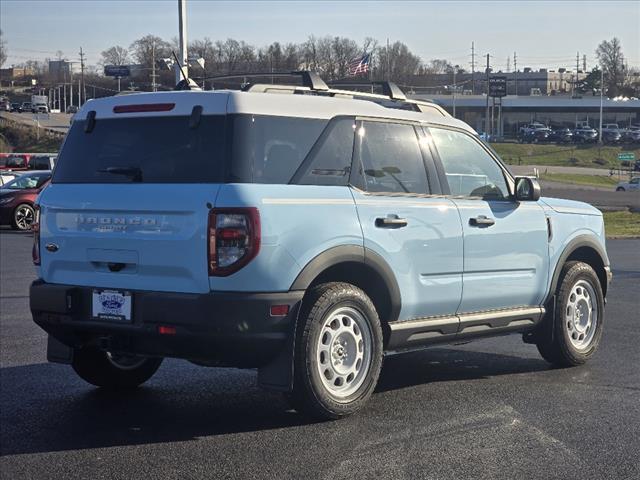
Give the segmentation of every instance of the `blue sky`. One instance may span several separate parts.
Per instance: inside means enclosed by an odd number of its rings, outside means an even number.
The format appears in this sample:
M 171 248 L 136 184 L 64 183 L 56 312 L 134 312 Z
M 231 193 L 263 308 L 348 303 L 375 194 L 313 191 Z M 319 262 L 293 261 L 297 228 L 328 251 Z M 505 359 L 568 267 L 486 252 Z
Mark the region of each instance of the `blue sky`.
M 506 69 L 507 57 L 518 52 L 518 66 L 559 68 L 575 65 L 576 51 L 587 55 L 588 69 L 595 63 L 594 51 L 600 41 L 618 36 L 629 64 L 640 68 L 640 0 L 618 1 L 482 1 L 386 2 L 344 1 L 218 2 L 203 0 L 187 0 L 189 40 L 209 36 L 212 40 L 234 38 L 258 46 L 273 42 L 302 42 L 311 34 L 318 36 L 333 35 L 347 36 L 359 42 L 369 35 L 384 43 L 387 38 L 404 42 L 425 61 L 434 58 L 445 58 L 468 68 L 471 42 L 475 41 L 476 53 L 480 56 L 491 53 L 494 68 Z M 87 52 L 89 64 L 96 63 L 101 51 L 112 45 L 128 46 L 135 39 L 150 33 L 169 39 L 177 35 L 177 0 L 91 0 L 59 1 L 1 0 L 0 5 L 0 26 L 10 54 L 6 65 L 54 56 L 59 49 L 71 60 L 77 59 L 80 46 Z

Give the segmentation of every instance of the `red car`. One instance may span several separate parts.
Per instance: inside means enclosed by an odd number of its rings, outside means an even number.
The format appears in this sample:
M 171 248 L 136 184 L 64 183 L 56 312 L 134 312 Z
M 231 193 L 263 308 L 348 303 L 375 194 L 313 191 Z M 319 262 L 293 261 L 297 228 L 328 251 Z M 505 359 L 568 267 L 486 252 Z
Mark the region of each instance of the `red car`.
M 5 184 L 0 190 L 0 225 L 10 225 L 14 228 L 20 230 L 30 230 L 35 217 L 34 204 L 37 197 L 40 192 L 48 183 L 51 177 L 51 171 L 35 171 L 22 174 L 13 180 Z

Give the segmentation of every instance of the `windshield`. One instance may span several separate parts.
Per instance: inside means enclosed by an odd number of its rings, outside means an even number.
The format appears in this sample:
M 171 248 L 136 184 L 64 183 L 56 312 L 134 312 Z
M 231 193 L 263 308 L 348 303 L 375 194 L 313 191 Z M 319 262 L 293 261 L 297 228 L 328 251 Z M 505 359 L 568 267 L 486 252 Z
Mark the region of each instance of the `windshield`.
M 39 188 L 49 179 L 51 175 L 45 174 L 40 174 L 36 175 L 23 175 L 16 178 L 6 183 L 3 188 L 8 189 L 16 190 L 31 189 Z

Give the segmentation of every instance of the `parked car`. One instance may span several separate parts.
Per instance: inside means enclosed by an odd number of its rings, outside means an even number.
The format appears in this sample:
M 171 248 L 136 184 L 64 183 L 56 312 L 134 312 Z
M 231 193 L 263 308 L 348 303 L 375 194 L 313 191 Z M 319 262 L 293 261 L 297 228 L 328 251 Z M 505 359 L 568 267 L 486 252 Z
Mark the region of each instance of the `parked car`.
M 561 128 L 553 130 L 548 136 L 546 140 L 551 141 L 558 143 L 571 143 L 573 140 L 573 135 L 572 131 L 568 128 Z
M 0 111 L 4 111 L 9 112 L 11 111 L 11 103 L 7 101 L 2 101 L 4 102 L 0 102 Z
M 39 155 L 35 154 L 30 157 L 28 164 L 28 170 L 53 170 L 55 165 L 56 157 L 55 155 Z
M 521 135 L 519 139 L 521 143 L 544 143 L 549 141 L 549 137 L 552 133 L 550 129 L 546 127 L 535 129 L 530 129 Z
M 640 125 L 631 125 L 628 129 L 624 130 L 622 137 L 622 143 L 640 143 Z
M 343 96 L 306 71 L 313 80 L 304 95 L 261 93 L 256 84 L 249 91 L 177 91 L 114 96 L 88 101 L 77 114 L 61 149 L 50 186 L 40 194 L 33 252 L 38 278 L 30 287 L 30 306 L 35 322 L 49 334 L 47 359 L 69 364 L 80 377 L 93 385 L 118 390 L 139 386 L 156 372 L 164 357 L 184 358 L 202 366 L 257 367 L 260 386 L 286 392 L 297 410 L 321 418 L 341 418 L 362 408 L 376 387 L 384 355 L 487 336 L 517 333 L 554 365 L 573 366 L 586 362 L 598 348 L 603 330 L 605 297 L 611 276 L 601 211 L 582 202 L 541 197 L 537 179 L 514 176 L 469 125 L 448 115 L 410 111 Z
M 66 112 L 68 114 L 74 114 L 78 112 L 78 107 L 74 105 L 69 105 L 68 107 L 67 105 Z
M 618 130 L 604 130 L 604 128 L 603 127 L 602 138 L 603 143 L 608 144 L 615 144 L 620 142 L 622 138 L 622 133 Z
M 11 103 L 11 107 L 10 112 L 21 113 L 21 104 L 17 103 Z
M 533 131 L 543 129 L 547 129 L 548 127 L 542 123 L 534 122 L 533 123 L 525 125 L 519 128 L 519 132 L 518 132 L 520 136 L 523 136 L 527 134 L 531 131 Z
M 26 170 L 28 169 L 28 163 L 30 156 L 22 154 L 7 154 L 0 154 L 0 170 L 11 170 L 15 171 Z
M 575 143 L 598 143 L 598 133 L 596 129 L 590 128 L 586 128 L 578 128 L 573 131 L 573 138 Z
M 623 181 L 619 182 L 616 187 L 616 191 L 635 191 L 640 190 L 640 177 L 635 177 L 633 178 L 627 182 Z
M 23 230 L 29 230 L 35 219 L 35 213 L 34 204 L 37 196 L 48 183 L 51 177 L 51 171 L 40 172 L 35 171 L 34 172 L 24 173 L 18 176 L 4 185 L 0 189 L 0 225 L 11 225 L 14 229 Z
M 20 111 L 23 112 L 31 112 L 32 108 L 32 104 L 29 102 L 24 102 L 21 104 Z

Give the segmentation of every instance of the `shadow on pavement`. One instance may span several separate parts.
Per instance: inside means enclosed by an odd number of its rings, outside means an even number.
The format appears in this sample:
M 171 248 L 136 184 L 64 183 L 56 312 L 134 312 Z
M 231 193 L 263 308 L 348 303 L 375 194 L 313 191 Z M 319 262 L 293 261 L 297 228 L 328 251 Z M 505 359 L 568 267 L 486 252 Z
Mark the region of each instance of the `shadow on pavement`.
M 210 369 L 193 366 L 185 362 L 167 361 L 152 380 L 133 392 L 111 392 L 93 388 L 77 378 L 69 366 L 38 364 L 0 369 L 0 455 L 32 453 L 194 440 L 198 437 L 284 428 L 298 428 L 313 422 L 291 410 L 282 394 L 257 389 L 255 371 L 227 369 Z M 550 366 L 542 360 L 468 351 L 439 348 L 386 359 L 377 392 L 386 392 L 436 382 L 463 380 L 482 380 L 496 376 L 548 370 Z M 338 429 L 347 424 L 338 422 L 334 427 Z M 358 415 L 372 415 L 366 409 Z

